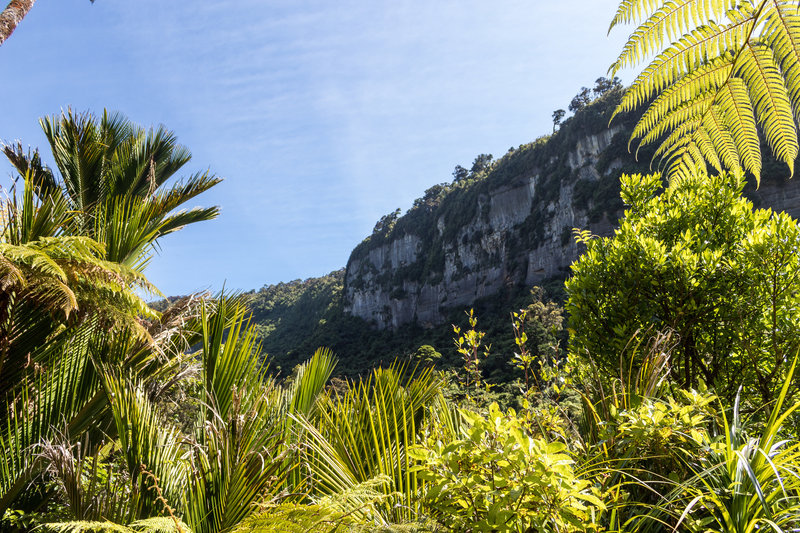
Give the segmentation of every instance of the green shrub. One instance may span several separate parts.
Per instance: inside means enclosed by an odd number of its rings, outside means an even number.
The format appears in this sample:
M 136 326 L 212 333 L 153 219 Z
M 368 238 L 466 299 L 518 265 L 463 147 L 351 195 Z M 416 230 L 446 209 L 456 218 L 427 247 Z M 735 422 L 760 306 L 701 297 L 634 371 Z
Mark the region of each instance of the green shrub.
M 672 489 L 661 500 L 638 524 L 643 531 L 662 531 L 663 523 L 669 523 L 674 531 L 692 531 L 744 533 L 763 530 L 776 531 L 797 531 L 800 526 L 800 444 L 795 433 L 794 438 L 786 434 L 785 420 L 800 408 L 800 402 L 784 408 L 787 393 L 797 360 L 794 360 L 766 423 L 758 425 L 740 416 L 738 397 L 734 404 L 731 417 L 724 417 L 720 435 L 707 448 L 705 453 L 688 455 L 686 462 L 691 474 L 672 484 Z
M 487 418 L 471 413 L 463 414 L 471 426 L 462 439 L 447 443 L 433 442 L 413 450 L 414 457 L 422 461 L 420 476 L 428 482 L 422 499 L 434 518 L 445 528 L 452 531 L 537 532 L 553 531 L 566 532 L 592 530 L 604 508 L 598 492 L 589 481 L 578 477 L 565 444 L 531 436 L 524 421 L 513 410 L 503 413 L 496 404 L 491 404 Z
M 740 385 L 758 393 L 758 402 L 769 402 L 784 379 L 787 359 L 797 351 L 800 341 L 800 296 L 795 288 L 800 278 L 800 226 L 786 214 L 756 209 L 741 194 L 744 181 L 728 175 L 710 176 L 699 174 L 672 182 L 660 196 L 655 193 L 663 186 L 659 175 L 622 177 L 622 199 L 629 207 L 614 236 L 606 238 L 586 238 L 587 252 L 572 265 L 573 276 L 567 283 L 572 355 L 591 356 L 602 373 L 616 376 L 620 355 L 633 337 L 644 331 L 673 331 L 677 342 L 671 358 L 671 378 L 687 389 L 704 383 L 731 401 Z

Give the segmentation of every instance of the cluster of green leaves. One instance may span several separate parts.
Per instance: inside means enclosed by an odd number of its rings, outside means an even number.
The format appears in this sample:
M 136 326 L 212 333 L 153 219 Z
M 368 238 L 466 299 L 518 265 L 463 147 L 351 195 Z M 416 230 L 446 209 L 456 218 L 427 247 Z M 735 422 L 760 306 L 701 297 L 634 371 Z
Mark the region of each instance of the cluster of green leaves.
M 609 531 L 734 531 L 741 532 L 770 527 L 777 531 L 791 531 L 797 524 L 797 510 L 800 503 L 800 456 L 797 430 L 788 423 L 800 402 L 786 406 L 787 394 L 794 378 L 795 363 L 791 365 L 769 414 L 759 412 L 745 422 L 740 415 L 740 396 L 736 397 L 732 406 L 705 390 L 698 391 L 682 389 L 669 379 L 670 352 L 675 345 L 670 335 L 656 335 L 648 345 L 637 344 L 632 350 L 642 353 L 634 359 L 645 362 L 638 366 L 626 357 L 620 357 L 616 376 L 606 374 L 591 366 L 584 368 L 576 378 L 584 400 L 583 415 L 576 425 L 584 472 L 591 472 L 603 491 L 608 509 L 606 525 Z
M 605 372 L 612 372 L 631 338 L 659 331 L 674 331 L 676 344 L 671 365 L 672 378 L 689 388 L 702 382 L 730 400 L 740 385 L 759 393 L 758 401 L 768 402 L 773 399 L 785 375 L 788 360 L 797 350 L 800 302 L 796 290 L 799 269 L 800 226 L 786 214 L 758 209 L 741 196 L 743 182 L 732 175 L 709 176 L 700 173 L 675 180 L 659 195 L 662 184 L 660 175 L 626 176 L 622 179 L 622 200 L 630 206 L 613 237 L 587 239 L 587 251 L 573 266 L 573 276 L 567 283 L 572 353 L 577 357 L 590 356 Z
M 399 366 L 375 371 L 370 380 L 346 385 L 342 395 L 325 388 L 336 361 L 322 349 L 282 384 L 270 378 L 260 357 L 253 327 L 248 325 L 244 301 L 225 297 L 201 302 L 199 312 L 180 328 L 185 349 L 194 344 L 202 346 L 195 356 L 184 351 L 161 353 L 167 376 L 153 377 L 109 361 L 96 367 L 101 395 L 109 407 L 103 416 L 94 415 L 90 422 L 106 428 L 100 433 L 70 431 L 61 435 L 58 442 L 33 441 L 34 459 L 40 473 L 28 479 L 51 486 L 38 505 L 49 512 L 48 528 L 57 531 L 137 531 L 143 520 L 161 516 L 174 522 L 176 531 L 227 531 L 250 524 L 271 524 L 279 531 L 295 519 L 283 513 L 290 501 L 300 506 L 303 521 L 317 516 L 316 526 L 333 530 L 345 524 L 388 525 L 415 519 L 417 479 L 405 450 L 425 428 L 454 426 L 448 408 L 438 407 L 440 379 L 429 370 L 417 373 Z M 202 402 L 188 433 L 166 420 L 158 388 L 160 379 L 178 380 L 182 365 L 197 366 Z M 20 441 L 12 440 L 4 451 L 29 452 L 15 449 Z M 21 503 L 4 489 L 10 504 Z M 84 354 L 82 365 L 96 364 Z
M 476 329 L 477 319 L 474 314 L 474 310 L 472 309 L 467 313 L 469 328 L 463 331 L 459 326 L 453 324 L 453 329 L 456 336 L 455 341 L 456 350 L 463 357 L 464 361 L 463 367 L 466 372 L 467 378 L 466 385 L 468 388 L 471 384 L 478 385 L 481 383 L 480 356 L 486 357 L 490 354 L 491 346 L 482 343 L 486 333 Z
M 505 413 L 492 403 L 485 418 L 472 412 L 465 414 L 466 428 L 463 438 L 448 442 L 436 441 L 415 449 L 414 455 L 422 461 L 422 478 L 429 482 L 424 495 L 425 504 L 440 524 L 453 531 L 495 531 L 500 532 L 555 531 L 572 532 L 593 530 L 604 508 L 601 496 L 592 483 L 576 474 L 573 461 L 565 444 L 534 437 L 522 419 L 512 410 Z
M 776 531 L 794 531 L 800 526 L 800 444 L 795 433 L 792 438 L 785 440 L 784 421 L 800 407 L 800 402 L 783 409 L 791 379 L 787 379 L 768 418 L 761 429 L 753 428 L 755 436 L 748 436 L 748 424 L 740 419 L 738 399 L 734 406 L 731 419 L 724 417 L 722 428 L 723 437 L 716 439 L 708 448 L 707 453 L 699 453 L 687 461 L 692 473 L 665 495 L 664 501 L 644 524 L 645 528 L 657 529 L 664 515 L 670 515 L 677 528 L 682 526 L 693 531 L 751 531 L 769 527 Z M 788 373 L 793 373 L 797 359 Z

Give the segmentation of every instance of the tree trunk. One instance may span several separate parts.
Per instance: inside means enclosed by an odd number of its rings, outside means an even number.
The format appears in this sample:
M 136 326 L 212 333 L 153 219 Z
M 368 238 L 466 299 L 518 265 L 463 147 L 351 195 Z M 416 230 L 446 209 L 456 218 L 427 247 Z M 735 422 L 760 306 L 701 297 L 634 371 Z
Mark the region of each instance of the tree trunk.
M 7 7 L 0 14 L 0 45 L 2 45 L 5 41 L 13 32 L 19 23 L 30 10 L 36 0 L 11 0 Z

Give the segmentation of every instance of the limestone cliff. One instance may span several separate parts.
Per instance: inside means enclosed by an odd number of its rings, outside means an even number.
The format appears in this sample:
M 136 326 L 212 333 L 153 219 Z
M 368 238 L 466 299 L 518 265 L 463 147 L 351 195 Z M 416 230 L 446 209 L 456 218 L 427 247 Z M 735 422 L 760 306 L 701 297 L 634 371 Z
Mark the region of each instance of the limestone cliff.
M 647 172 L 651 154 L 639 153 L 639 163 L 627 151 L 627 140 L 634 117 L 622 117 L 609 129 L 606 124 L 618 96 L 611 94 L 578 113 L 553 135 L 509 152 L 485 173 L 454 184 L 443 184 L 428 191 L 407 214 L 377 230 L 353 251 L 347 265 L 343 292 L 345 311 L 375 324 L 380 329 L 394 329 L 414 321 L 426 328 L 442 323 L 453 308 L 467 308 L 477 299 L 529 288 L 547 278 L 565 275 L 580 251 L 572 236 L 572 228 L 587 229 L 598 235 L 610 234 L 623 208 L 618 196 L 620 175 L 624 172 Z M 800 181 L 766 176 L 759 191 L 748 191 L 756 203 L 788 211 L 794 216 L 800 215 Z

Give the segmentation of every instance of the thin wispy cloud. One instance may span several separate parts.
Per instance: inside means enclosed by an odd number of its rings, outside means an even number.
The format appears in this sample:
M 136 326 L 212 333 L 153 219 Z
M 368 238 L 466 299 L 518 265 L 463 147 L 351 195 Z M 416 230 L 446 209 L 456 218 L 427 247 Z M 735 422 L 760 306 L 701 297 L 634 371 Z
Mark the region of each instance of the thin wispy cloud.
M 129 0 L 91 4 L 82 0 L 38 4 L 0 53 L 1 98 L 19 103 L 0 120 L 0 139 L 22 138 L 27 143 L 44 145 L 35 120 L 68 105 L 98 111 L 104 107 L 119 110 L 141 124 L 165 123 L 194 154 L 191 170 L 209 168 L 227 180 L 197 203 L 222 205 L 222 218 L 166 240 L 163 253 L 150 267 L 150 278 L 167 293 L 182 293 L 201 286 L 258 287 L 264 283 L 322 274 L 344 265 L 351 248 L 367 235 L 378 218 L 400 206 L 404 210 L 431 185 L 448 180 L 455 164 L 467 165 L 483 151 L 500 157 L 509 147 L 529 142 L 550 130 L 552 109 L 565 108 L 578 89 L 604 74 L 624 35 L 605 39 L 606 22 L 613 15 L 615 0 L 585 0 L 575 3 L 524 0 L 502 2 L 409 0 L 400 2 L 263 0 L 217 2 Z

